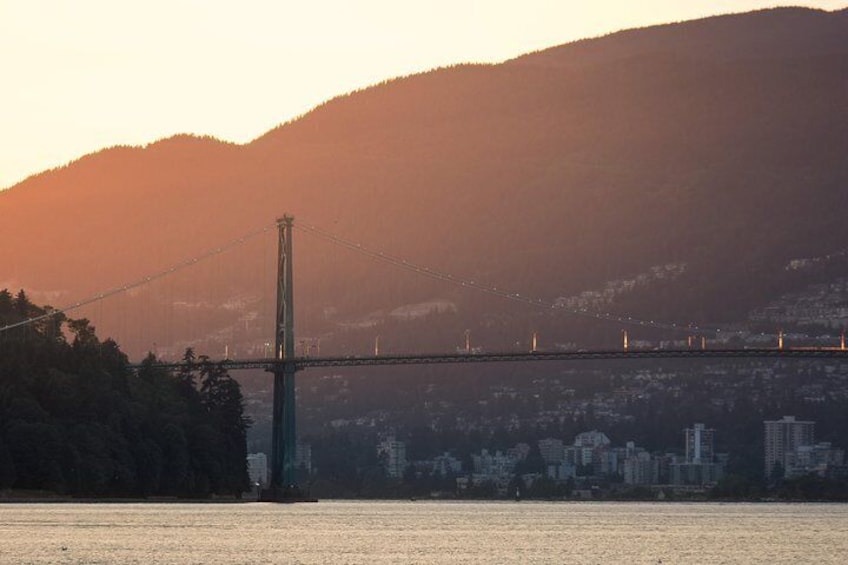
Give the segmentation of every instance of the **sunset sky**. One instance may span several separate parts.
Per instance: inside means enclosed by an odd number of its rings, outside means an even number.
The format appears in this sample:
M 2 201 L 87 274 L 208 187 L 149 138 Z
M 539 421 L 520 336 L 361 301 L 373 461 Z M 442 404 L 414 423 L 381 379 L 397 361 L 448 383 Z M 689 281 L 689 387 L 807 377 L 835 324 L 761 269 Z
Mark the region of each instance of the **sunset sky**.
M 415 2 L 398 0 L 247 0 L 239 3 L 196 0 L 146 0 L 142 2 L 116 2 L 112 0 L 0 0 L 0 188 L 8 187 L 37 172 L 63 164 L 104 147 L 120 144 L 140 145 L 178 133 L 195 133 L 243 143 L 335 96 L 392 77 L 461 62 L 498 62 L 527 52 L 622 29 L 781 5 L 801 5 L 832 10 L 846 7 L 847 1 L 781 2 L 774 0 L 521 0 L 433 0 Z

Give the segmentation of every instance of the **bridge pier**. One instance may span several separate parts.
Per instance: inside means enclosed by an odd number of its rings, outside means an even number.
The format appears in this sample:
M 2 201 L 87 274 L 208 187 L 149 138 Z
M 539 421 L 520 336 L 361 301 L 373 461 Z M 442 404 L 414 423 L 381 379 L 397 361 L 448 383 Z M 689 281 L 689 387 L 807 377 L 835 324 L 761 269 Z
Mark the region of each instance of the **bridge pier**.
M 279 245 L 278 250 L 278 266 L 277 307 L 275 337 L 275 356 L 278 362 L 269 370 L 274 373 L 271 461 L 271 474 L 270 485 L 260 495 L 260 500 L 270 502 L 297 502 L 313 500 L 304 497 L 297 485 L 295 459 L 296 455 L 295 378 L 296 373 L 293 304 L 292 228 L 293 218 L 287 215 L 277 220 Z

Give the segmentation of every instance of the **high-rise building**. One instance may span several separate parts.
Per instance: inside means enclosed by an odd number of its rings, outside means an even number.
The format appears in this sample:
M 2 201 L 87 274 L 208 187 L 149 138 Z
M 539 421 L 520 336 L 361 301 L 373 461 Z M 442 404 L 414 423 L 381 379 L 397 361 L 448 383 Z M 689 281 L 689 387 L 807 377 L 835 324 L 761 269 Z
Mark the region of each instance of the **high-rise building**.
M 764 421 L 765 438 L 764 445 L 764 471 L 766 477 L 773 478 L 778 462 L 783 470 L 784 476 L 790 477 L 802 470 L 797 465 L 798 449 L 803 446 L 809 446 L 814 445 L 814 422 L 796 420 L 794 416 L 785 416 L 782 420 Z
M 563 440 L 551 438 L 547 438 L 538 441 L 539 450 L 542 457 L 546 464 L 559 464 L 563 462 L 565 453 Z
M 611 443 L 608 437 L 602 432 L 595 430 L 586 432 L 582 432 L 575 437 L 574 444 L 575 447 L 587 447 L 592 448 L 609 446 Z
M 686 463 L 692 464 L 713 463 L 713 447 L 714 429 L 706 429 L 704 423 L 695 423 L 693 428 L 688 428 L 684 431 L 685 437 L 686 459 Z
M 685 457 L 682 462 L 673 462 L 670 466 L 670 477 L 672 484 L 683 485 L 706 485 L 715 483 L 723 477 L 724 465 L 720 462 L 716 462 L 714 451 L 714 438 L 715 430 L 706 428 L 703 423 L 695 423 L 692 428 L 684 429 Z
M 658 468 L 657 461 L 653 459 L 648 452 L 640 449 L 632 449 L 628 446 L 630 453 L 623 462 L 622 472 L 624 483 L 634 485 L 648 485 L 658 482 Z
M 433 465 L 432 470 L 434 474 L 437 473 L 444 477 L 450 475 L 450 474 L 457 475 L 462 472 L 462 465 L 461 461 L 453 457 L 447 451 L 444 454 L 433 459 Z
M 605 452 L 609 449 L 611 443 L 608 437 L 602 432 L 595 430 L 583 432 L 576 436 L 573 445 L 578 449 L 576 465 L 581 466 L 591 465 L 597 467 L 601 466 L 602 460 L 605 456 Z
M 312 467 L 312 455 L 311 444 L 298 442 L 296 443 L 295 466 L 298 469 L 302 469 L 311 475 Z
M 252 485 L 266 486 L 268 483 L 268 471 L 267 458 L 264 453 L 256 453 L 247 455 L 247 462 L 249 478 Z
M 830 442 L 823 442 L 813 445 L 801 446 L 796 449 L 796 471 L 807 473 L 815 473 L 821 476 L 827 476 L 835 472 L 844 473 L 844 450 L 838 448 L 834 448 Z
M 394 478 L 402 478 L 407 466 L 406 453 L 406 446 L 404 442 L 396 440 L 394 436 L 389 436 L 377 445 L 377 454 L 384 458 L 384 462 L 387 476 Z

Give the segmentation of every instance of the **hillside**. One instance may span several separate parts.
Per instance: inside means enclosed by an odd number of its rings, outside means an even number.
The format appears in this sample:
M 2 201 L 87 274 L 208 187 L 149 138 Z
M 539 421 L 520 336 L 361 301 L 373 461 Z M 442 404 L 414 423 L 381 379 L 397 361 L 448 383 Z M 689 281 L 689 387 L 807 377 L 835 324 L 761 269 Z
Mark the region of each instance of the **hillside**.
M 61 305 L 150 274 L 269 223 L 285 212 L 355 241 L 420 264 L 548 300 L 572 296 L 667 265 L 682 265 L 682 275 L 618 297 L 608 308 L 628 315 L 701 323 L 737 323 L 782 294 L 825 277 L 848 274 L 843 255 L 823 273 L 789 273 L 785 267 L 793 259 L 827 256 L 845 249 L 848 226 L 842 216 L 848 196 L 848 116 L 845 109 L 848 56 L 848 12 L 778 9 L 629 31 L 533 53 L 499 65 L 464 65 L 395 80 L 333 100 L 241 147 L 183 135 L 141 148 L 112 148 L 29 179 L 0 194 L 0 287 L 25 287 L 36 300 Z M 396 349 L 404 348 L 402 334 L 435 347 L 457 342 L 462 327 L 489 331 L 490 347 L 512 342 L 540 323 L 561 342 L 585 338 L 615 343 L 620 329 L 572 322 L 567 316 L 532 320 L 520 307 L 398 271 L 297 233 L 296 247 L 298 330 L 301 336 L 324 335 L 328 350 L 353 351 L 367 338 L 340 334 L 339 324 L 437 298 L 455 303 L 457 310 L 424 333 L 392 326 Z M 114 335 L 131 354 L 217 332 L 217 341 L 260 344 L 269 336 L 273 300 L 274 242 L 271 236 L 144 291 L 85 310 L 103 335 Z M 191 306 L 198 317 L 186 324 L 179 313 Z

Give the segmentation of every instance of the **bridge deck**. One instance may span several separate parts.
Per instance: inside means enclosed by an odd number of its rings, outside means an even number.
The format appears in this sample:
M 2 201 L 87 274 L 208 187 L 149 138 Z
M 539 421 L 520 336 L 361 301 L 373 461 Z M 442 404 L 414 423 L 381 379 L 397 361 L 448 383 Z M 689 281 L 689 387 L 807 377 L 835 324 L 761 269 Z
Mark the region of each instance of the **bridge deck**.
M 462 354 L 439 354 L 330 357 L 297 357 L 289 361 L 295 364 L 298 370 L 317 367 L 346 367 L 481 363 L 505 362 L 572 361 L 599 360 L 669 359 L 717 359 L 740 358 L 802 359 L 812 360 L 821 359 L 848 360 L 848 350 L 835 348 L 831 349 L 724 349 L 698 350 L 649 350 L 587 351 Z M 275 359 L 248 359 L 240 360 L 228 359 L 213 362 L 227 369 L 235 370 L 246 369 L 271 369 L 287 362 Z M 182 361 L 172 362 L 157 362 L 153 366 L 169 369 L 176 369 L 184 365 Z M 132 364 L 132 368 L 140 368 L 143 364 Z

